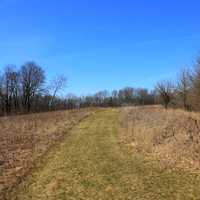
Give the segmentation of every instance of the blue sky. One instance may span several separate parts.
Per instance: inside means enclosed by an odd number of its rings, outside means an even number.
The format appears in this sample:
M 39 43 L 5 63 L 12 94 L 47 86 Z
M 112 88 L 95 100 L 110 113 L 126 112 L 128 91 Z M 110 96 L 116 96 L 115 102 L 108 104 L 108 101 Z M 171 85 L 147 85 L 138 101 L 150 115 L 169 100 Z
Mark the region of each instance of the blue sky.
M 25 62 L 34 60 L 44 68 L 49 80 L 56 74 L 65 74 L 68 78 L 68 85 L 67 92 L 72 92 L 79 95 L 84 94 L 93 93 L 99 90 L 108 89 L 108 90 L 117 89 L 127 86 L 152 88 L 158 80 L 174 78 L 180 69 L 186 65 L 191 65 L 200 51 L 200 28 L 199 24 L 200 16 L 200 1 L 194 0 L 187 1 L 175 0 L 152 0 L 150 1 L 144 0 L 58 0 L 0 0 L 0 68 L 3 69 L 6 64 L 15 64 L 19 66 Z

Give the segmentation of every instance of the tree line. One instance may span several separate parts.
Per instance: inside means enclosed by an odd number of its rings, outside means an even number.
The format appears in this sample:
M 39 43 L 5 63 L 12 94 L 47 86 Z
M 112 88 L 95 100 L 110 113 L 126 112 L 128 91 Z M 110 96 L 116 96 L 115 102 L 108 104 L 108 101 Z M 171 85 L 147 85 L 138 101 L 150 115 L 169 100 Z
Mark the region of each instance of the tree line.
M 194 110 L 195 111 L 199 111 L 200 109 L 200 57 L 198 57 L 195 62 L 196 63 L 192 66 L 187 68 L 183 68 L 179 73 L 178 77 L 175 81 L 167 80 L 161 81 L 157 83 L 156 90 L 160 100 L 160 102 L 165 106 L 166 110 L 169 106 L 176 107 L 180 107 L 185 109 L 186 110 L 190 111 Z
M 47 86 L 45 80 L 46 80 L 45 73 L 41 66 L 38 65 L 34 62 L 27 62 L 18 69 L 17 69 L 15 65 L 10 65 L 6 66 L 0 76 L 0 115 L 15 113 L 25 113 L 32 112 L 47 111 L 53 109 L 57 109 L 62 108 L 62 104 L 60 99 L 56 97 L 58 92 L 65 87 L 66 82 L 66 78 L 63 76 L 58 76 Z
M 69 94 L 64 98 L 59 97 L 59 93 L 66 88 L 67 80 L 65 76 L 56 76 L 51 82 L 47 84 L 46 79 L 45 72 L 42 67 L 34 62 L 27 62 L 18 69 L 15 65 L 7 65 L 4 69 L 0 76 L 0 115 L 18 113 L 40 112 L 53 110 L 68 109 L 81 108 L 93 106 L 107 107 L 109 106 L 113 107 L 127 105 L 140 105 L 155 104 L 155 92 L 150 92 L 144 88 L 137 88 L 127 87 L 120 90 L 115 90 L 111 92 L 106 91 L 106 90 L 95 93 L 97 94 L 78 97 L 72 94 Z
M 142 88 L 125 87 L 125 88 L 119 90 L 115 90 L 111 92 L 110 92 L 106 90 L 95 93 L 97 94 L 87 96 L 77 97 L 73 94 L 69 94 L 66 98 L 66 104 L 68 109 L 73 108 L 79 107 L 81 108 L 93 106 L 91 107 L 116 107 L 130 105 L 150 105 L 155 103 L 155 99 L 156 93 L 153 91 L 148 91 L 148 89 Z
M 145 88 L 140 88 L 126 87 L 122 89 L 109 92 L 106 90 L 98 92 L 96 94 L 78 97 L 72 94 L 69 94 L 64 98 L 59 97 L 59 93 L 66 88 L 67 80 L 65 76 L 61 75 L 54 78 L 51 82 L 47 84 L 46 79 L 45 72 L 42 67 L 34 62 L 27 62 L 18 69 L 15 65 L 10 65 L 6 66 L 0 76 L 0 115 L 18 113 L 40 112 L 53 110 L 68 109 L 83 108 L 92 106 L 95 107 L 115 107 L 129 105 L 142 105 L 163 104 L 167 110 L 168 106 L 181 107 L 187 110 L 200 110 L 200 58 L 197 58 L 195 64 L 190 68 L 184 68 L 179 74 L 179 75 L 175 81 L 167 80 L 158 82 L 154 90 L 150 91 Z
M 154 90 L 150 91 L 144 88 L 137 88 L 127 87 L 120 90 L 119 91 L 115 90 L 110 93 L 107 91 L 103 91 L 99 92 L 94 95 L 80 98 L 76 97 L 73 95 L 66 99 L 73 105 L 79 105 L 83 107 L 92 105 L 95 106 L 113 106 L 136 105 L 143 105 L 162 104 L 166 109 L 169 107 L 178 108 L 182 108 L 188 111 L 200 111 L 200 57 L 197 57 L 193 66 L 183 68 L 179 73 L 179 74 L 175 80 L 167 80 L 159 81 L 155 86 Z

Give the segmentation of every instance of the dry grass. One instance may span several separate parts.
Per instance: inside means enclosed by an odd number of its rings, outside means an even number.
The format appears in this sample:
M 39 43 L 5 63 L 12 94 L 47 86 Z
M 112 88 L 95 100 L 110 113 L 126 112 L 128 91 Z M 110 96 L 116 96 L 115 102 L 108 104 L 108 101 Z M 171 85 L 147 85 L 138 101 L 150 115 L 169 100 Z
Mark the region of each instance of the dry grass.
M 62 111 L 46 113 L 7 117 L 0 118 L 0 198 L 6 192 L 10 191 L 14 185 L 20 182 L 22 177 L 28 173 L 31 168 L 36 164 L 37 159 L 46 153 L 49 149 L 52 146 L 58 142 L 63 139 L 69 129 L 70 129 L 81 120 L 86 117 L 95 110 L 91 109 L 82 109 L 84 110 L 68 111 Z
M 69 135 L 64 139 L 62 143 L 54 148 L 45 156 L 43 164 L 38 168 L 36 168 L 32 174 L 10 194 L 9 200 L 101 200 L 180 200 L 184 199 L 189 200 L 199 199 L 200 189 L 200 176 L 197 174 L 189 173 L 182 170 L 176 170 L 162 169 L 157 161 L 148 159 L 141 153 L 130 151 L 129 147 L 121 143 L 121 130 L 119 122 L 119 117 L 120 111 L 117 109 L 107 109 L 102 112 L 96 113 L 80 123 L 72 129 Z
M 182 110 L 175 110 L 171 109 L 166 111 L 165 109 L 159 106 L 146 106 L 142 107 L 131 107 L 123 108 L 122 115 L 122 123 L 124 132 L 123 136 L 123 140 L 126 144 L 139 152 L 142 152 L 148 155 L 153 156 L 160 160 L 163 167 L 175 167 L 187 169 L 200 169 L 200 115 L 196 113 L 192 113 L 186 112 Z

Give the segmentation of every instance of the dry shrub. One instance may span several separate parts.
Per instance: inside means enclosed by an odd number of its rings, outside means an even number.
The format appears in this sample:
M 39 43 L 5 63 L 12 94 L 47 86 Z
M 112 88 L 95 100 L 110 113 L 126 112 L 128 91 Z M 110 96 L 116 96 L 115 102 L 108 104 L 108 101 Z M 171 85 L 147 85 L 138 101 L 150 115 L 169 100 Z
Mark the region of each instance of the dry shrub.
M 80 109 L 82 110 L 66 111 L 61 111 L 45 113 L 25 115 L 18 116 L 4 117 L 0 118 L 0 200 L 2 195 L 11 190 L 14 185 L 19 182 L 22 177 L 34 166 L 34 162 L 49 150 L 49 148 L 63 139 L 69 129 L 70 129 L 81 120 L 91 114 L 95 109 Z
M 122 109 L 122 115 L 121 119 L 123 127 L 123 140 L 128 146 L 132 147 L 139 152 L 142 152 L 149 155 L 154 156 L 160 160 L 163 167 L 178 167 L 190 169 L 200 169 L 200 115 L 197 113 L 192 113 L 186 112 L 182 110 L 175 110 L 171 109 L 167 110 L 159 106 L 144 106 L 142 107 L 127 107 Z

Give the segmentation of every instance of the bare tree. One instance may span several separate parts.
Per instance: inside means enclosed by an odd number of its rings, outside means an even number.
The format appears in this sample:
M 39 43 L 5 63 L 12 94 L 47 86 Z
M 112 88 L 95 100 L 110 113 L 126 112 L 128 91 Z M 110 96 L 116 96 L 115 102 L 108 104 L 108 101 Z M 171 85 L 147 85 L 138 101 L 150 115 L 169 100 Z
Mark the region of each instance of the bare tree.
M 145 103 L 145 101 L 147 101 L 149 96 L 148 91 L 147 89 L 143 88 L 138 88 L 137 91 L 137 95 L 139 100 L 139 104 L 144 105 Z
M 24 107 L 27 112 L 30 112 L 32 102 L 34 97 L 42 91 L 45 78 L 44 73 L 44 72 L 41 67 L 36 64 L 33 62 L 28 62 L 22 66 L 20 71 L 21 77 L 22 96 L 22 103 Z
M 94 99 L 96 106 L 103 106 L 105 99 L 109 97 L 109 92 L 106 90 L 102 91 L 97 92 L 94 96 Z
M 49 87 L 50 92 L 52 93 L 51 96 L 52 96 L 50 101 L 49 103 L 49 107 L 51 107 L 52 108 L 56 95 L 64 89 L 67 85 L 67 78 L 63 75 L 59 75 L 55 77 L 52 81 Z
M 120 102 L 123 103 L 129 104 L 133 102 L 134 92 L 134 88 L 130 87 L 126 87 L 126 88 L 119 90 L 119 93 L 118 94 Z
M 113 90 L 111 94 L 112 102 L 112 106 L 118 106 L 119 105 L 118 92 L 117 90 Z
M 177 87 L 177 91 L 178 95 L 180 98 L 182 102 L 184 109 L 188 110 L 190 109 L 189 100 L 189 96 L 191 91 L 192 85 L 191 78 L 191 74 L 189 70 L 187 69 L 183 69 L 180 73 L 178 80 Z
M 19 74 L 17 71 L 15 66 L 13 65 L 9 65 L 5 67 L 3 75 L 1 77 L 1 85 L 0 92 L 1 100 L 1 104 L 8 115 L 11 111 L 13 107 L 15 111 L 17 111 L 19 104 L 19 99 L 18 95 L 19 89 Z
M 199 56 L 196 60 L 196 62 L 194 66 L 194 69 L 192 75 L 192 87 L 193 93 L 192 98 L 193 96 L 192 103 L 195 110 L 199 110 L 200 108 L 200 58 Z
M 80 102 L 79 98 L 75 95 L 71 93 L 69 93 L 68 95 L 67 93 L 66 100 L 66 107 L 67 109 L 71 109 L 80 108 Z
M 169 81 L 164 81 L 157 83 L 156 89 L 160 96 L 163 102 L 166 109 L 168 108 L 168 106 L 172 99 L 173 95 L 173 88 L 174 90 L 173 84 Z

